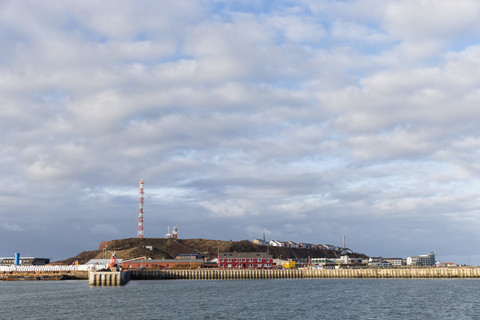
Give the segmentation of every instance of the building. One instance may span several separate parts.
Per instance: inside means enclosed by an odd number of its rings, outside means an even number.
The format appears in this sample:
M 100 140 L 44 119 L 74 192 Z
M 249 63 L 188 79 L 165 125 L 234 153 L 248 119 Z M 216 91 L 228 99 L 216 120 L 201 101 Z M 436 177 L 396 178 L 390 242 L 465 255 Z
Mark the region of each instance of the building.
M 270 240 L 269 243 L 270 246 L 281 247 L 285 246 L 284 245 L 283 242 L 276 240 Z
M 357 258 L 347 256 L 349 255 L 344 255 L 340 257 L 342 258 L 336 259 L 337 263 L 344 264 L 363 264 L 363 259 L 361 258 Z
M 436 259 L 435 256 L 435 252 L 430 252 L 429 254 L 409 257 L 407 259 L 407 265 L 410 266 L 435 266 Z
M 141 260 L 125 261 L 119 263 L 119 267 L 125 270 L 134 269 L 151 269 L 155 270 L 166 269 L 194 269 L 204 267 L 204 263 L 203 259 L 139 259 Z
M 367 264 L 371 267 L 380 268 L 388 268 L 392 267 L 392 264 L 389 262 L 385 260 L 380 260 L 382 261 L 371 261 Z
M 261 239 L 255 239 L 251 242 L 258 245 L 267 245 L 269 244 L 265 241 Z
M 194 253 L 182 253 L 177 256 L 176 255 L 176 259 L 203 259 L 202 254 L 198 252 Z
M 404 266 L 405 264 L 405 259 L 401 258 L 386 258 L 382 260 L 389 262 L 392 266 Z
M 312 249 L 312 245 L 308 243 L 300 243 L 298 244 L 299 248 L 310 249 Z
M 265 252 L 226 252 L 218 254 L 218 268 L 244 268 L 265 269 L 273 267 L 273 259 L 271 255 Z
M 311 258 L 311 263 L 314 264 L 323 266 L 326 265 L 334 265 L 336 264 L 336 260 L 325 258 Z
M 45 265 L 50 263 L 50 259 L 48 258 L 27 257 L 20 257 L 19 260 L 19 265 Z M 0 266 L 4 266 L 13 265 L 15 264 L 15 258 L 13 257 L 7 257 L 3 258 L 0 258 Z

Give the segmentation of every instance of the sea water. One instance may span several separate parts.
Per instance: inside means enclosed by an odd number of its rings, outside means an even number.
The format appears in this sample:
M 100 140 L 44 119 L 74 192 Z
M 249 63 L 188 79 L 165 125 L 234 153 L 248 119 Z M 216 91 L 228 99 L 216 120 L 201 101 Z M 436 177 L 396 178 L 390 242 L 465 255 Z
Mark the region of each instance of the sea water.
M 280 279 L 278 280 L 180 280 L 132 281 L 122 287 L 90 287 L 87 281 L 8 281 L 0 282 L 0 319 L 185 319 L 453 319 L 480 319 L 480 280 L 472 279 L 424 279 Z

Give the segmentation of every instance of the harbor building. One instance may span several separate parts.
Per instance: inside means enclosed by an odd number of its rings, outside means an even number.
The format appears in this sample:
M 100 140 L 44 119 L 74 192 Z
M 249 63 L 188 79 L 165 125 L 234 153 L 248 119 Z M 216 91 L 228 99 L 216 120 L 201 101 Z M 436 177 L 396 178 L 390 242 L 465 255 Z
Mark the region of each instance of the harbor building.
M 218 268 L 240 268 L 269 269 L 273 267 L 273 257 L 269 254 L 265 252 L 224 252 L 218 254 Z
M 50 263 L 50 258 L 25 257 L 19 257 L 18 260 L 18 265 L 29 265 L 40 266 L 45 265 Z M 17 264 L 15 262 L 16 258 L 14 257 L 3 257 L 5 258 L 0 258 L 0 266 L 6 266 L 13 265 Z

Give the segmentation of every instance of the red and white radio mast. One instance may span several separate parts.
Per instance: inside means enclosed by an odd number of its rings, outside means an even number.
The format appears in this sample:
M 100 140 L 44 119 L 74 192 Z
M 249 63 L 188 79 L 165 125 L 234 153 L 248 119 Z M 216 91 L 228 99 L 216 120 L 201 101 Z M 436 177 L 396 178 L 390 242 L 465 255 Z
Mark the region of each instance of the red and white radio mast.
M 144 203 L 143 194 L 144 194 L 143 187 L 143 179 L 140 179 L 139 184 L 139 196 L 140 194 L 139 203 L 139 210 L 138 225 L 137 238 L 143 238 L 144 236 L 143 217 L 143 201 Z

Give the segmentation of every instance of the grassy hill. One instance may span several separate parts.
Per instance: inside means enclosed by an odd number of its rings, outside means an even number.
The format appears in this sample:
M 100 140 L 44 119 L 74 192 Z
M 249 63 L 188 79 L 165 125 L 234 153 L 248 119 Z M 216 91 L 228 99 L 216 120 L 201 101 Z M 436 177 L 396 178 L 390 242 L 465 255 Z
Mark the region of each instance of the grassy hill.
M 178 239 L 178 240 L 159 238 L 129 238 L 101 242 L 98 250 L 83 252 L 74 257 L 60 261 L 57 263 L 71 264 L 75 261 L 81 263 L 85 263 L 91 259 L 101 259 L 105 257 L 110 258 L 111 252 L 115 252 L 118 258 L 125 259 L 131 259 L 144 256 L 148 258 L 157 259 L 171 259 L 182 253 L 189 253 L 200 252 L 204 257 L 215 258 L 218 252 L 269 252 L 274 258 L 291 259 L 297 258 L 320 257 L 332 258 L 339 257 L 339 253 L 334 251 L 290 248 L 281 247 L 261 246 L 254 244 L 248 240 L 234 241 L 227 241 L 203 239 Z M 357 254 L 353 254 L 352 257 L 366 257 L 365 255 Z M 147 245 L 153 247 L 153 250 L 147 249 Z

